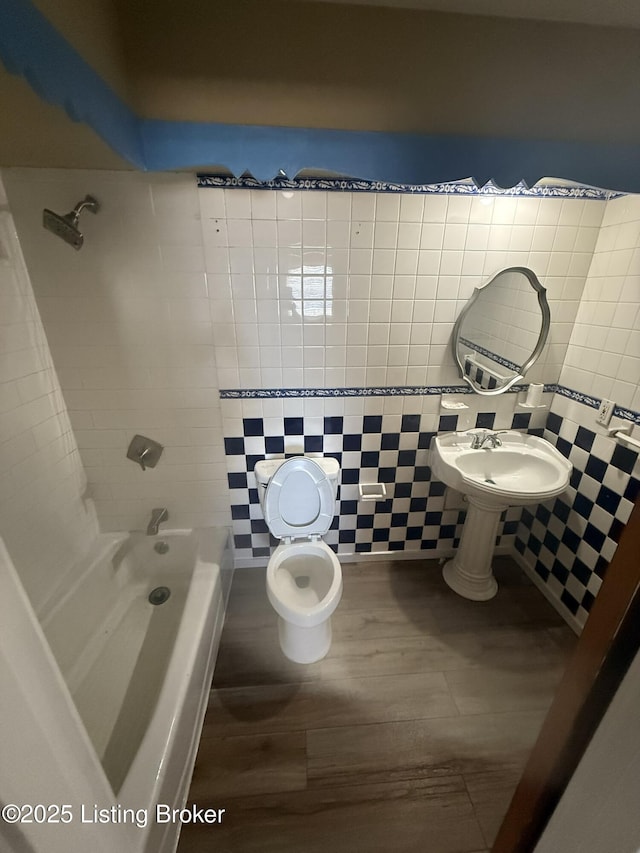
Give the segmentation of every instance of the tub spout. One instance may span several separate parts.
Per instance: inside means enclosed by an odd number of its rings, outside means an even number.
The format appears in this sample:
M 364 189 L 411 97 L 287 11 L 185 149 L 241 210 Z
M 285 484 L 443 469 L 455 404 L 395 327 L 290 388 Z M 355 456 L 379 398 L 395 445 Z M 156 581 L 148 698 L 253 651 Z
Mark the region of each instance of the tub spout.
M 161 523 L 168 520 L 169 516 L 167 508 L 153 508 L 151 518 L 146 532 L 148 536 L 158 535 L 160 522 Z

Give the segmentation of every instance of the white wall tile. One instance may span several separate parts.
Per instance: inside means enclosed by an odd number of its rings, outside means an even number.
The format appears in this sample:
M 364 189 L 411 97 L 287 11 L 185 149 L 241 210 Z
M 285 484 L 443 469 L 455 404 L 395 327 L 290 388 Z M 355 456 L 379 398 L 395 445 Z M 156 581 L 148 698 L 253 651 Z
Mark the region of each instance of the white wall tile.
M 0 533 L 9 551 L 36 612 L 40 611 L 70 576 L 90 547 L 98 529 L 93 505 L 84 494 L 86 480 L 77 446 L 65 408 L 29 280 L 9 212 L 0 212 L 0 289 L 3 305 L 12 307 L 0 324 L 0 345 L 3 361 L 13 364 L 13 369 L 6 371 L 0 389 L 0 480 Z M 15 340 L 11 334 L 15 326 L 21 330 L 20 340 Z
M 618 405 L 632 407 L 637 404 L 637 393 L 640 365 L 640 265 L 633 266 L 635 250 L 640 246 L 640 209 L 637 204 L 637 196 L 629 196 L 607 201 L 597 242 L 594 233 L 589 234 L 590 245 L 595 249 L 577 313 L 560 379 L 561 383 L 586 393 L 613 398 Z M 596 214 L 587 214 L 588 204 L 579 221 L 590 223 L 586 231 L 595 232 Z M 615 251 L 616 242 L 622 242 L 629 248 Z
M 228 502 L 214 351 L 214 329 L 220 334 L 219 372 L 232 387 L 239 384 L 232 296 L 247 294 L 255 316 L 252 274 L 254 245 L 251 223 L 251 193 L 197 192 L 191 175 L 145 176 L 145 186 L 150 187 L 149 210 L 161 226 L 156 229 L 157 251 L 164 263 L 164 272 L 149 261 L 148 247 L 133 245 L 126 236 L 144 225 L 139 177 L 134 174 L 82 173 L 82 186 L 99 187 L 104 211 L 117 207 L 119 220 L 97 217 L 99 239 L 87 239 L 78 260 L 99 272 L 99 294 L 78 293 L 78 304 L 66 304 L 64 283 L 68 280 L 70 254 L 60 255 L 57 242 L 45 242 L 31 215 L 33 204 L 56 207 L 56 194 L 77 193 L 75 172 L 22 171 L 8 174 L 11 202 L 35 288 L 51 295 L 43 304 L 54 359 L 62 365 L 70 419 L 81 436 L 84 449 L 93 451 L 91 461 L 108 451 L 119 456 L 123 465 L 89 465 L 89 486 L 102 495 L 108 482 L 111 503 L 99 502 L 102 529 L 113 529 L 116 518 L 128 528 L 140 527 L 152 503 L 129 500 L 144 475 L 125 459 L 126 447 L 134 431 L 146 431 L 166 446 L 167 457 L 162 459 L 153 482 L 162 483 L 154 498 L 169 507 L 174 523 L 177 512 L 186 524 L 189 518 L 184 497 L 194 477 L 206 480 Z M 201 446 L 201 460 L 218 460 L 197 470 L 169 463 L 174 449 L 183 445 Z M 273 198 L 255 204 L 265 222 L 275 210 Z M 228 509 L 211 512 L 210 524 L 229 523 Z M 184 230 L 183 221 L 196 222 L 202 216 L 203 224 L 197 246 L 192 226 Z M 257 228 L 271 252 L 274 244 Z M 193 511 L 194 522 L 205 513 Z M 227 275 L 233 262 L 234 280 Z
M 276 217 L 276 193 L 270 191 L 250 190 L 251 215 L 254 220 L 274 220 Z M 208 215 L 206 211 L 210 208 L 215 210 L 213 200 L 209 200 L 209 196 L 220 196 L 220 205 L 225 196 L 224 192 L 215 191 L 210 193 L 200 192 L 202 212 L 203 216 Z
M 351 221 L 366 221 L 373 222 L 375 218 L 376 200 L 376 195 L 373 193 L 361 192 L 352 194 L 351 203 Z

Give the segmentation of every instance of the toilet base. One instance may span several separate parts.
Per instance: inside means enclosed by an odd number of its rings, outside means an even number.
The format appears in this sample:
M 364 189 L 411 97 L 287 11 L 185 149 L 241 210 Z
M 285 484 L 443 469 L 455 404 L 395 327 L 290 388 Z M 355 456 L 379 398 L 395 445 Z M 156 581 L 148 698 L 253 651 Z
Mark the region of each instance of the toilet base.
M 330 618 L 314 627 L 301 627 L 278 617 L 278 631 L 281 650 L 287 658 L 295 663 L 308 664 L 316 662 L 325 657 L 329 650 L 331 643 L 332 635 Z

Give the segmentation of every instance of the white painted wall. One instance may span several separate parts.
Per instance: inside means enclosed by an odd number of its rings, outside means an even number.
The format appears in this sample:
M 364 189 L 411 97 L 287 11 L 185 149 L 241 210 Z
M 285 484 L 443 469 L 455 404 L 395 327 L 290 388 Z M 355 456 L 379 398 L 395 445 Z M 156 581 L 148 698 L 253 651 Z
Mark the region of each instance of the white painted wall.
M 632 664 L 585 753 L 534 853 L 636 853 L 640 847 L 640 740 L 640 654 Z

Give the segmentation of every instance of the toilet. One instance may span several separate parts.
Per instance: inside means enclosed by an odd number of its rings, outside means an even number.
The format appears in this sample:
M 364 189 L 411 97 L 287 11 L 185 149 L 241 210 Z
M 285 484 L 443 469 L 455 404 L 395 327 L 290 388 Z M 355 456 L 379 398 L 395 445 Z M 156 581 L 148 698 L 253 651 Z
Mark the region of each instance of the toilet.
M 259 497 L 265 520 L 273 536 L 281 541 L 268 562 L 266 577 L 267 595 L 277 614 L 280 646 L 286 657 L 295 662 L 306 664 L 318 661 L 327 654 L 331 643 L 331 617 L 341 599 L 342 591 L 341 567 L 336 555 L 322 539 L 333 521 L 339 471 L 339 464 L 334 458 L 296 456 L 288 459 L 266 460 L 255 463 L 255 473 Z

